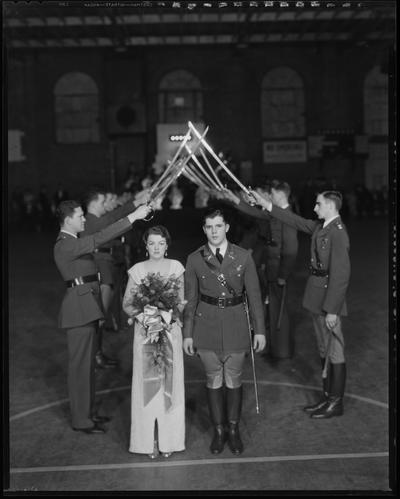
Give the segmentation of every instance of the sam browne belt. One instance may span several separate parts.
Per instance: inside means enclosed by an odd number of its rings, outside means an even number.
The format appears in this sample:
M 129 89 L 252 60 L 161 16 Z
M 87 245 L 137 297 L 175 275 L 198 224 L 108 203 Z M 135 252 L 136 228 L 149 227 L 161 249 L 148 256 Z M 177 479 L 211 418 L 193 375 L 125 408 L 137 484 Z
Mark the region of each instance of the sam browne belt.
M 239 295 L 231 298 L 219 298 L 213 297 L 206 295 L 201 294 L 200 296 L 200 300 L 206 303 L 217 306 L 220 308 L 224 308 L 226 307 L 238 305 L 238 304 L 243 303 L 244 299 L 243 295 Z
M 73 278 L 75 279 L 65 281 L 67 288 L 72 287 L 73 287 L 87 283 L 98 281 L 98 274 L 92 274 L 94 275 L 81 276 Z
M 310 267 L 310 274 L 313 275 L 320 277 L 326 277 L 329 275 L 328 270 L 322 269 L 317 269 L 311 266 Z

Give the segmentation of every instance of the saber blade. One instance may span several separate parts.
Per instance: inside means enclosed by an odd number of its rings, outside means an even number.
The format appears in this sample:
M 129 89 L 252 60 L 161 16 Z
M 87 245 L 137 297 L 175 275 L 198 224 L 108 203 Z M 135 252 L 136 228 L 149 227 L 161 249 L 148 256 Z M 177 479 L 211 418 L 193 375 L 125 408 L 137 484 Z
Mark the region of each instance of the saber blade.
M 250 195 L 250 192 L 237 178 L 226 166 L 216 154 L 208 143 L 207 143 L 205 139 L 202 139 L 200 134 L 191 122 L 189 122 L 189 127 L 196 135 L 208 151 L 214 158 L 219 164 L 237 184 L 247 195 Z

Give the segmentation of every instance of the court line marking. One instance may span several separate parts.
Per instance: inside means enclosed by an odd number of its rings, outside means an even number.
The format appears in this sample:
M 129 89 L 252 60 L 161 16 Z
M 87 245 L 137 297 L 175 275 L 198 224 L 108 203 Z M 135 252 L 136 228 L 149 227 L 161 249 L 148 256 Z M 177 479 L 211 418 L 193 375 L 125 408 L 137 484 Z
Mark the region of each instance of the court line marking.
M 31 473 L 59 472 L 84 471 L 92 471 L 118 469 L 168 468 L 173 467 L 223 464 L 270 463 L 276 462 L 293 461 L 327 460 L 340 459 L 380 458 L 389 456 L 389 452 L 374 452 L 372 453 L 327 454 L 317 455 L 277 456 L 266 457 L 238 458 L 240 457 L 191 460 L 184 461 L 152 462 L 126 463 L 110 464 L 53 466 L 41 467 L 13 468 L 9 469 L 11 474 Z
M 22 412 L 12 416 L 8 420 L 14 421 L 49 408 L 69 402 L 69 398 L 65 398 Z M 314 391 L 320 391 L 321 387 L 284 382 L 264 381 L 262 380 L 257 382 L 258 385 L 266 385 L 282 386 L 292 388 L 299 388 Z M 387 409 L 389 408 L 389 404 L 372 399 L 345 392 L 345 397 L 351 398 L 373 405 Z M 96 391 L 96 395 L 131 389 L 131 385 L 118 387 Z M 184 384 L 199 383 L 205 383 L 205 380 L 187 380 Z M 244 379 L 242 383 L 248 384 L 252 384 L 254 380 L 248 380 Z

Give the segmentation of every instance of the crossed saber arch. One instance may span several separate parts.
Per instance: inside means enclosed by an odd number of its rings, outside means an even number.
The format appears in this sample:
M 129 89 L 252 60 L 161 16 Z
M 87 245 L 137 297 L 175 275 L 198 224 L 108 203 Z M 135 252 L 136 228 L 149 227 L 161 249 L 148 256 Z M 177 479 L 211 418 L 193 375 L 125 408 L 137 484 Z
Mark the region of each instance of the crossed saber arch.
M 251 196 L 250 190 L 243 185 L 229 169 L 215 152 L 205 139 L 209 127 L 201 134 L 189 120 L 188 125 L 188 130 L 174 156 L 163 173 L 151 187 L 149 193 L 149 203 L 157 201 L 177 179 L 180 175 L 184 176 L 207 192 L 214 190 L 221 191 L 226 189 L 219 178 L 210 161 L 207 157 L 206 151 L 218 164 L 248 196 Z M 251 360 L 256 406 L 256 413 L 260 415 L 257 381 L 255 367 L 254 353 L 252 343 L 252 330 L 247 296 L 245 292 L 244 305 L 248 326 L 250 344 Z M 192 132 L 198 140 L 192 148 L 189 147 L 188 142 L 191 138 Z M 197 150 L 200 154 L 203 164 L 196 154 Z

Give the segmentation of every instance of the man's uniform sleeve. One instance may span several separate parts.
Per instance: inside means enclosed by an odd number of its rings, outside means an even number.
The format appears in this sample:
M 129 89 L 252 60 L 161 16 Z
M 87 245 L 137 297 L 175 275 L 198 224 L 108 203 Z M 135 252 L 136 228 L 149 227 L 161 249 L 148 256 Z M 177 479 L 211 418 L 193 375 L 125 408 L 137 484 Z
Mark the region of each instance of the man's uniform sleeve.
M 72 252 L 74 257 L 78 257 L 85 254 L 92 253 L 96 248 L 109 241 L 123 234 L 132 227 L 128 218 L 125 217 L 104 229 L 94 234 L 78 238 L 71 247 Z
M 296 229 L 309 234 L 312 234 L 318 224 L 318 222 L 314 220 L 304 218 L 296 214 L 291 211 L 272 205 L 272 209 L 269 214 L 286 224 L 287 224 Z
M 248 299 L 249 309 L 250 314 L 254 331 L 254 334 L 259 334 L 266 335 L 266 331 L 264 317 L 264 313 L 258 276 L 255 264 L 249 252 L 246 263 L 246 267 L 244 275 L 244 284 Z
M 326 313 L 335 314 L 339 314 L 345 301 L 346 292 L 349 284 L 351 268 L 349 254 L 349 241 L 347 233 L 345 229 L 332 229 L 331 248 L 329 266 L 329 274 L 327 291 L 325 297 L 322 308 Z

